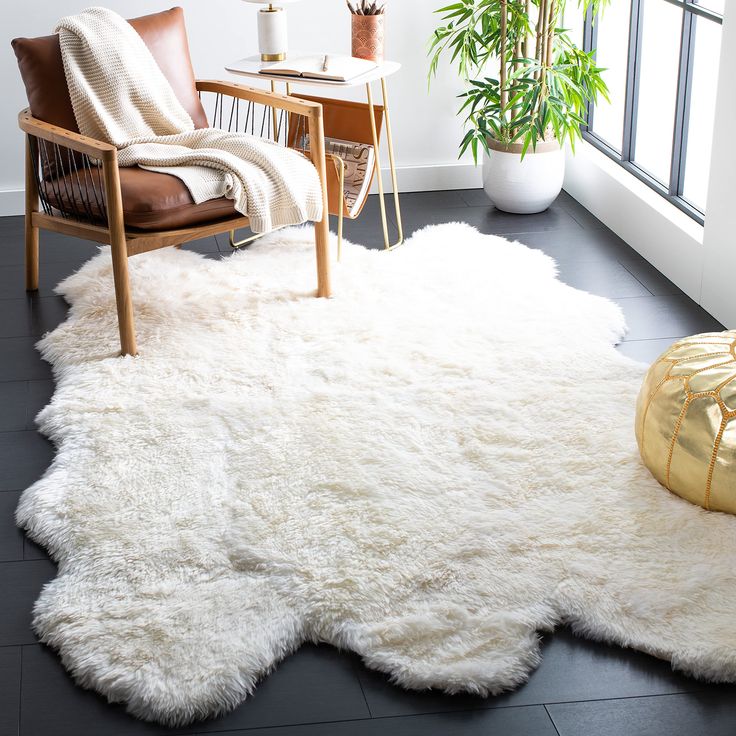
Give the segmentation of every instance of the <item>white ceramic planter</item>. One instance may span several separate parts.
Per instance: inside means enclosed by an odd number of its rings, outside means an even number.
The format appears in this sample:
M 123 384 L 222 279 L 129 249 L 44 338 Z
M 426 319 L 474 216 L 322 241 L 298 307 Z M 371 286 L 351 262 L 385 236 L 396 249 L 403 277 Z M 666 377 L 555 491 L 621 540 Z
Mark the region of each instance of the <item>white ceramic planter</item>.
M 494 141 L 489 141 L 490 153 L 485 155 L 483 163 L 483 181 L 484 189 L 489 198 L 498 209 L 511 213 L 528 214 L 540 212 L 548 208 L 560 193 L 562 186 L 565 166 L 564 151 L 556 141 L 539 143 L 535 151 L 529 149 L 522 161 L 520 144 L 512 144 L 505 147 Z

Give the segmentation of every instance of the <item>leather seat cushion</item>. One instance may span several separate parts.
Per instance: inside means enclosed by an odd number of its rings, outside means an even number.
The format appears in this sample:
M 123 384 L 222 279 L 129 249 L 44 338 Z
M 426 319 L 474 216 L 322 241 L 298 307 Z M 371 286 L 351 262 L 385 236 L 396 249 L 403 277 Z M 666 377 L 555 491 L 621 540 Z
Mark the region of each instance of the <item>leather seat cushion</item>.
M 136 167 L 119 169 L 125 227 L 143 230 L 161 230 L 181 228 L 221 219 L 242 216 L 234 208 L 232 200 L 221 198 L 195 204 L 187 188 L 179 178 L 168 174 L 153 172 Z M 103 189 L 101 174 L 97 169 L 89 169 L 51 180 L 45 184 L 47 197 L 52 206 L 74 217 L 86 219 L 102 219 L 99 203 Z
M 12 43 L 26 91 L 31 113 L 35 118 L 79 133 L 71 102 L 64 72 L 58 35 L 33 38 L 15 38 Z M 192 119 L 196 128 L 206 128 L 209 124 L 198 95 L 190 55 L 182 7 L 176 7 L 169 10 L 133 19 L 128 21 L 142 38 L 173 89 L 177 97 Z

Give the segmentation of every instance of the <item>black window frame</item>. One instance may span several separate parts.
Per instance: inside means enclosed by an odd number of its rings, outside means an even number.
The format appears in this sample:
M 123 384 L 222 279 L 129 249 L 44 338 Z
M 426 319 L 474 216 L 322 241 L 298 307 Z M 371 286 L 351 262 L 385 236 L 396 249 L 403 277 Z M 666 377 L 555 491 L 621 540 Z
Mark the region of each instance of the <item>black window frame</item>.
M 664 185 L 634 161 L 638 107 L 639 78 L 641 63 L 642 29 L 642 11 L 645 0 L 631 0 L 623 125 L 623 136 L 620 152 L 593 131 L 595 109 L 593 103 L 588 104 L 586 112 L 586 125 L 582 126 L 582 134 L 584 139 L 699 223 L 704 225 L 705 213 L 683 196 L 692 82 L 693 59 L 697 16 L 722 25 L 723 16 L 698 4 L 693 0 L 661 0 L 683 9 L 678 66 L 675 118 L 673 123 L 670 174 L 668 185 Z M 585 15 L 583 46 L 586 53 L 596 49 L 598 27 L 591 9 Z

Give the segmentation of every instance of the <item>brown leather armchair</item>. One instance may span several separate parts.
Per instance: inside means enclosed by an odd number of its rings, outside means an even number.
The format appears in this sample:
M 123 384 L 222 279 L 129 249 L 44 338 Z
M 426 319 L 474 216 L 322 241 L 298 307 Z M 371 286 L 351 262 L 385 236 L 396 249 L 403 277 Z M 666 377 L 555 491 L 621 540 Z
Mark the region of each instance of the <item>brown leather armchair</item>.
M 118 168 L 116 147 L 80 134 L 73 114 L 57 35 L 35 38 L 19 38 L 12 41 L 30 106 L 19 114 L 19 126 L 26 134 L 26 177 L 25 246 L 27 291 L 38 289 L 39 229 L 50 230 L 111 245 L 122 355 L 137 353 L 127 262 L 129 256 L 248 226 L 248 219 L 239 214 L 225 197 L 195 205 L 185 185 L 177 177 L 136 168 Z M 201 99 L 202 92 L 216 94 L 221 126 L 225 98 L 233 99 L 229 118 L 242 99 L 254 113 L 256 104 L 271 112 L 275 132 L 277 110 L 288 117 L 303 116 L 310 132 L 312 159 L 322 183 L 325 215 L 315 228 L 318 281 L 317 296 L 330 297 L 330 281 L 328 248 L 329 236 L 322 105 L 314 102 L 225 82 L 195 81 L 181 7 L 128 21 L 144 40 L 197 129 L 210 126 Z

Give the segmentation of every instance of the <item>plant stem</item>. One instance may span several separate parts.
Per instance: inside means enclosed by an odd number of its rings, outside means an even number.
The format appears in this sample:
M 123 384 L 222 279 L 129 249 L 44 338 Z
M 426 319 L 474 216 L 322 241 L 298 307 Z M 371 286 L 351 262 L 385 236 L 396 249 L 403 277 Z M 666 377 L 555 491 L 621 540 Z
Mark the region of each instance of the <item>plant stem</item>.
M 547 0 L 545 11 L 545 16 L 543 30 L 543 39 L 541 61 L 542 62 L 540 79 L 541 83 L 541 89 L 537 105 L 537 113 L 541 112 L 542 105 L 546 99 L 547 95 L 546 79 L 548 66 L 550 67 L 553 54 L 553 48 L 556 6 L 556 0 Z M 546 138 L 546 129 L 541 136 Z
M 540 79 L 544 80 L 546 73 L 546 61 L 548 37 L 549 21 L 549 15 L 550 5 L 552 0 L 545 0 L 544 15 L 542 29 L 542 41 L 540 59 L 539 59 L 541 68 L 540 73 Z
M 546 66 L 551 67 L 553 62 L 553 55 L 555 32 L 557 8 L 556 0 L 551 0 L 550 5 L 548 28 L 548 35 L 546 51 Z
M 543 41 L 544 37 L 547 0 L 539 0 L 539 6 L 536 30 L 536 39 L 535 60 L 539 63 L 540 67 L 543 63 Z M 536 79 L 540 79 L 540 71 L 534 73 Z
M 506 62 L 507 40 L 507 0 L 500 0 L 501 16 L 500 39 L 500 101 L 502 116 L 502 128 L 505 128 L 505 124 L 506 114 L 505 110 L 508 97 L 506 88 L 507 76 Z
M 524 33 L 523 51 L 523 55 L 525 58 L 529 58 L 530 50 L 530 37 L 528 33 Z M 531 0 L 525 0 L 525 13 L 527 21 L 529 20 L 531 9 Z

